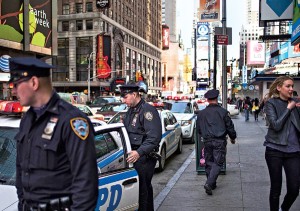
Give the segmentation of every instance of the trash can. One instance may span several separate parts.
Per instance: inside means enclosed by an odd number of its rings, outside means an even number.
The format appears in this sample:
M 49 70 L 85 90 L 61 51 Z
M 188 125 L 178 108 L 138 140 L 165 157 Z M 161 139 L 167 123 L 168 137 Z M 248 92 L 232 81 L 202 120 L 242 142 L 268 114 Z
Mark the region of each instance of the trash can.
M 205 175 L 205 167 L 204 150 L 204 144 L 200 137 L 198 133 L 196 133 L 195 149 L 196 151 L 196 169 L 197 173 L 201 175 Z M 220 174 L 226 175 L 226 159 L 225 157 L 225 161 L 221 170 Z

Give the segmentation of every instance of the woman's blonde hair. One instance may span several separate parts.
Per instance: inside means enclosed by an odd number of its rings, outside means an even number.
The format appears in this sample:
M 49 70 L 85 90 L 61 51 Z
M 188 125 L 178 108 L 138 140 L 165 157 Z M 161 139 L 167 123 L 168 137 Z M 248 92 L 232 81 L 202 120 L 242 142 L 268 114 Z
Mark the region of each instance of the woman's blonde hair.
M 269 89 L 268 97 L 270 98 L 273 97 L 278 98 L 279 96 L 279 91 L 277 89 L 278 86 L 281 87 L 285 81 L 290 80 L 294 81 L 294 79 L 292 77 L 288 76 L 281 76 L 277 78 L 271 85 Z

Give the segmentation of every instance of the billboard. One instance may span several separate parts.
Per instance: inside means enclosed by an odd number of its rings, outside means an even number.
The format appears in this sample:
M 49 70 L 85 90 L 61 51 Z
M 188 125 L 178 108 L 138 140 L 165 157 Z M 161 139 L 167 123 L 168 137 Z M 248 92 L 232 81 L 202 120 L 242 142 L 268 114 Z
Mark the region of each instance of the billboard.
M 295 0 L 293 6 L 293 19 L 291 40 L 292 45 L 298 44 L 300 42 L 299 37 L 300 39 L 300 5 L 299 5 L 297 0 Z
M 110 39 L 107 38 L 110 36 L 99 35 L 101 34 L 97 35 L 97 47 L 96 62 L 97 78 L 100 79 L 104 79 L 110 77 L 111 71 L 110 65 L 109 65 L 108 61 L 110 60 L 109 57 L 110 55 L 107 54 L 108 47 L 110 52 Z M 106 48 L 106 52 L 104 51 Z M 103 41 L 106 40 L 106 42 Z
M 204 40 L 208 40 L 209 38 L 209 26 L 208 22 L 197 22 L 197 39 Z
M 30 45 L 48 49 L 48 53 L 52 46 L 52 1 L 46 0 L 29 0 L 29 34 L 24 34 L 23 13 L 23 1 L 15 0 L 8 1 L 0 1 L 0 39 L 14 42 L 19 43 L 23 43 L 24 39 L 24 36 L 29 36 Z
M 247 41 L 247 65 L 263 65 L 265 62 L 265 43 L 260 43 L 256 40 L 257 41 Z
M 169 27 L 166 25 L 162 25 L 162 49 L 164 50 L 168 50 L 169 48 L 169 38 L 170 40 Z
M 218 21 L 220 17 L 220 0 L 200 0 L 200 16 L 199 18 L 200 22 L 207 22 Z
M 209 48 L 208 42 L 207 40 L 205 41 L 197 41 L 197 59 L 200 60 L 208 60 Z
M 290 20 L 292 19 L 293 9 L 293 0 L 260 0 L 260 20 L 262 21 L 266 21 L 285 20 Z M 294 0 L 296 1 L 298 0 Z

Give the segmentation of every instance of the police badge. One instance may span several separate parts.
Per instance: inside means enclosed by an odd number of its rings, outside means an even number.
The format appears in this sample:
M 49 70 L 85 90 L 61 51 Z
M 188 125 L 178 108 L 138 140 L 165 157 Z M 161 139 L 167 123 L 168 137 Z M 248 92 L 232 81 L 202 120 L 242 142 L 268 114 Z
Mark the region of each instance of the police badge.
M 74 118 L 70 120 L 70 122 L 72 129 L 77 136 L 83 140 L 84 140 L 88 137 L 89 133 L 89 125 L 86 119 L 78 117 L 79 118 Z
M 152 121 L 153 117 L 153 116 L 152 112 L 146 112 L 145 111 L 144 116 L 148 121 Z

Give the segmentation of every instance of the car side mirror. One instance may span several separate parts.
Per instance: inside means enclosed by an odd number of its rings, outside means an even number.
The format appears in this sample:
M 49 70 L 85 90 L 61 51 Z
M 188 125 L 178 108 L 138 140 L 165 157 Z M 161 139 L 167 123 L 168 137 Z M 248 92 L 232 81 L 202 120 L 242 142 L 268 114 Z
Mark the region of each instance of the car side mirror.
M 167 131 L 174 130 L 175 129 L 175 125 L 167 125 L 166 128 Z

